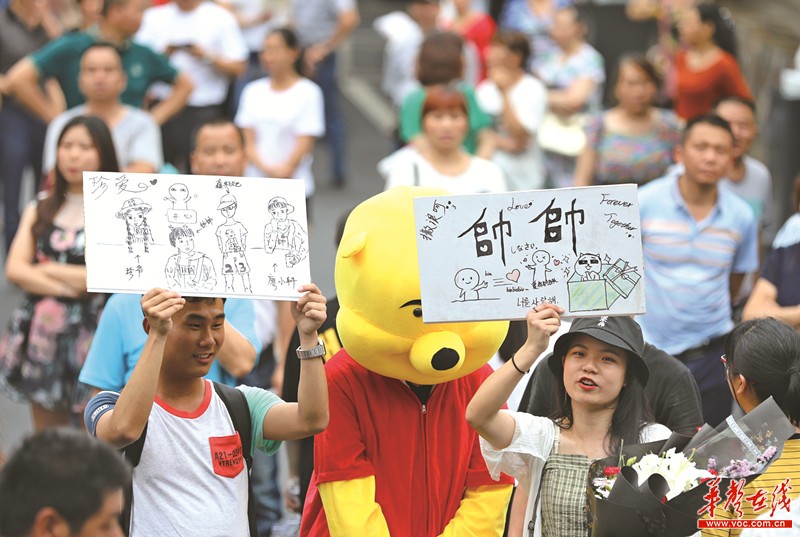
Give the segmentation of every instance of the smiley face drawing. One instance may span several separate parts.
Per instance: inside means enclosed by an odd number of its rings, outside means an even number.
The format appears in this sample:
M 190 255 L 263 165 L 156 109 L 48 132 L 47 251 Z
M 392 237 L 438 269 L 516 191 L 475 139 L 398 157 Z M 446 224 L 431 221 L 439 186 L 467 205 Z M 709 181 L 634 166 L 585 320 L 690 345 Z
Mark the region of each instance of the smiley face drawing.
M 458 300 L 463 301 L 480 300 L 479 291 L 488 287 L 488 282 L 484 281 L 482 282 L 479 274 L 475 269 L 469 268 L 458 270 L 454 278 L 455 285 L 460 291 Z

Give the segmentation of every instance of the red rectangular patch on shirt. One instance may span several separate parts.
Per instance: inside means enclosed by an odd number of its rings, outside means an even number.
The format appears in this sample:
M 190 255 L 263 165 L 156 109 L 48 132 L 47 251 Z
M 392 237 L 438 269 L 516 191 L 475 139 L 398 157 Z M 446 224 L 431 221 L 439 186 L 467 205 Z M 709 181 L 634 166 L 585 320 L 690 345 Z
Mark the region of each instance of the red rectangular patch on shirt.
M 232 435 L 220 437 L 210 437 L 209 441 L 214 472 L 216 474 L 223 477 L 234 478 L 244 469 L 244 464 L 241 440 L 238 432 Z

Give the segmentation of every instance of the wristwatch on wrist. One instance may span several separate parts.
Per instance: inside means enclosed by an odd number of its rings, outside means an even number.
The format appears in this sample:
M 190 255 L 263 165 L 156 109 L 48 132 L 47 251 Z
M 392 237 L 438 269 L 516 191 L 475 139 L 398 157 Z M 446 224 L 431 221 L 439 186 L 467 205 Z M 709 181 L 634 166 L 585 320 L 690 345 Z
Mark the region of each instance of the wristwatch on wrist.
M 310 349 L 304 350 L 300 346 L 296 349 L 297 357 L 301 360 L 311 359 L 315 358 L 322 357 L 326 354 L 326 350 L 324 345 L 322 341 L 318 338 L 318 344 L 314 347 Z

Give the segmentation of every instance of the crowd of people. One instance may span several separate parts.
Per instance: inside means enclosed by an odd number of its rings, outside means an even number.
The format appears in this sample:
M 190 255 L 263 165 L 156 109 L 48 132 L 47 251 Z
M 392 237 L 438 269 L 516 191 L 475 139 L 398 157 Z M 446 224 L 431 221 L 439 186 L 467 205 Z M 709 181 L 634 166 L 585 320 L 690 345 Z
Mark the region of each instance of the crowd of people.
M 168 289 L 153 289 L 144 295 L 88 293 L 86 288 L 83 171 L 265 177 L 303 180 L 309 212 L 317 195 L 312 167 L 316 141 L 325 139 L 332 158 L 327 182 L 336 189 L 347 184 L 347 131 L 336 80 L 338 50 L 361 21 L 356 0 L 78 0 L 0 0 L 0 151 L 7 280 L 24 291 L 0 340 L 0 392 L 30 405 L 36 432 L 0 469 L 0 536 L 55 535 L 58 526 L 76 535 L 117 535 L 121 527 L 131 535 L 271 535 L 285 505 L 301 513 L 315 466 L 309 439 L 338 419 L 330 405 L 324 363 L 342 347 L 335 324 L 338 302 L 307 281 L 298 302 L 183 297 Z M 540 304 L 512 327 L 494 363 L 496 369 L 464 403 L 464 418 L 478 436 L 487 474 L 519 484 L 508 508 L 507 535 L 587 536 L 585 485 L 590 462 L 619 452 L 621 445 L 666 439 L 673 430 L 691 436 L 704 422 L 716 427 L 732 413 L 748 413 L 771 396 L 797 430 L 770 471 L 749 485 L 749 492 L 800 476 L 800 296 L 800 216 L 777 222 L 771 171 L 750 153 L 758 134 L 758 109 L 737 61 L 735 28 L 730 13 L 712 2 L 629 2 L 629 15 L 658 17 L 660 42 L 677 35 L 672 45 L 606 58 L 593 46 L 585 13 L 572 0 L 506 0 L 493 18 L 486 3 L 464 0 L 406 0 L 402 9 L 377 18 L 373 28 L 386 39 L 382 90 L 398 115 L 394 146 L 377 165 L 387 190 L 402 186 L 442 188 L 459 195 L 635 183 L 638 188 L 647 310 L 643 316 L 563 321 L 560 305 Z M 346 525 L 334 515 L 349 508 L 340 493 L 375 494 L 375 483 L 352 480 L 347 489 L 312 485 L 308 503 L 317 519 L 304 519 L 303 535 L 347 535 Z M 128 247 L 152 245 L 147 203 L 133 197 L 117 216 L 126 222 Z M 301 483 L 290 493 L 280 489 L 275 455 L 282 441 L 295 441 L 290 471 Z M 23 177 L 29 169 L 37 181 L 37 197 L 20 211 Z M 244 254 L 247 233 L 230 221 L 240 249 L 220 250 L 231 259 Z M 192 232 L 177 227 L 169 237 L 180 258 Z M 497 488 L 488 504 L 500 510 L 485 517 L 506 518 L 503 490 Z M 383 520 L 378 502 L 363 514 L 370 525 Z M 227 222 L 238 206 L 232 196 L 219 206 Z M 431 390 L 407 380 L 424 407 Z M 124 451 L 128 466 L 111 460 L 107 445 Z M 63 428 L 82 424 L 100 443 Z M 245 261 L 237 275 L 247 290 L 250 273 Z M 800 175 L 791 206 L 800 214 Z

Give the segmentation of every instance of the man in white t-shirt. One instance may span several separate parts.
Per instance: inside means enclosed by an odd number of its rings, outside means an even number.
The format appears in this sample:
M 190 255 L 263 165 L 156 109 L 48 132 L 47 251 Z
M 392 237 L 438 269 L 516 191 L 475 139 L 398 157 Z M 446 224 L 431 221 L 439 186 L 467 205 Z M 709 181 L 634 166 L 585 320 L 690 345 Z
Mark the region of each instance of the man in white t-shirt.
M 47 175 L 55 166 L 57 140 L 65 124 L 78 115 L 88 114 L 100 117 L 110 128 L 121 172 L 152 173 L 159 171 L 163 163 L 161 136 L 160 130 L 152 115 L 142 110 L 122 103 L 121 96 L 126 87 L 127 77 L 123 69 L 122 59 L 117 48 L 107 43 L 94 43 L 85 50 L 81 58 L 78 84 L 86 102 L 61 113 L 48 126 L 44 148 L 43 170 Z
M 186 171 L 189 154 L 189 137 L 199 126 L 212 120 L 224 118 L 225 113 L 224 106 L 230 81 L 243 74 L 247 66 L 248 50 L 240 29 L 234 16 L 226 9 L 212 2 L 201 0 L 175 0 L 166 4 L 150 8 L 145 12 L 141 27 L 135 36 L 137 41 L 169 56 L 172 64 L 181 71 L 187 73 L 194 83 L 194 89 L 188 100 L 188 106 L 163 126 L 164 158 L 182 171 Z M 157 99 L 163 97 L 163 87 L 154 87 L 152 93 Z
M 297 403 L 287 403 L 266 390 L 244 386 L 238 388 L 245 397 L 251 418 L 252 444 L 244 447 L 226 406 L 210 382 L 203 379 L 224 339 L 224 299 L 213 297 L 182 297 L 175 292 L 156 288 L 147 292 L 141 299 L 147 343 L 128 383 L 121 393 L 101 392 L 88 403 L 85 415 L 87 431 L 118 448 L 123 448 L 137 441 L 147 426 L 147 435 L 138 464 L 133 470 L 133 498 L 129 531 L 131 537 L 248 535 L 248 483 L 243 450 L 275 452 L 282 441 L 303 438 L 325 430 L 329 417 L 326 379 L 322 361 L 325 351 L 316 331 L 326 319 L 325 299 L 316 285 L 308 284 L 298 290 L 304 294 L 291 309 L 300 337 L 301 380 Z

